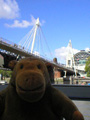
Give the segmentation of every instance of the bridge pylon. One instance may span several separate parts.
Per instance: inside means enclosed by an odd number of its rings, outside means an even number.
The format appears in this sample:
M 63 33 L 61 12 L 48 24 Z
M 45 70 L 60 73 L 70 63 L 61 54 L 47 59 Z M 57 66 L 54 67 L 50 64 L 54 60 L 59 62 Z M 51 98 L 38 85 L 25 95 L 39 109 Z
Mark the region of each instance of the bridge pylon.
M 40 25 L 39 18 L 37 18 L 36 25 L 35 24 L 35 29 L 33 39 L 31 49 L 31 54 L 33 51 L 34 46 L 36 35 L 37 29 Z
M 36 21 L 36 22 L 32 29 L 24 36 L 18 44 L 19 44 L 19 46 L 24 48 L 25 50 L 30 52 L 33 53 L 34 49 L 33 51 L 34 47 L 36 38 L 36 36 L 38 33 L 38 28 L 40 28 L 40 22 L 38 17 Z
M 47 59 L 49 58 L 50 60 L 50 57 L 53 58 L 52 53 L 49 48 L 48 43 L 47 45 L 47 41 L 43 33 L 39 19 L 40 18 L 37 18 L 35 24 L 31 30 L 25 35 L 26 36 L 22 38 L 24 39 L 20 39 L 22 40 L 18 43 L 20 47 L 24 49 L 25 51 L 35 55 L 38 56 L 42 56 Z

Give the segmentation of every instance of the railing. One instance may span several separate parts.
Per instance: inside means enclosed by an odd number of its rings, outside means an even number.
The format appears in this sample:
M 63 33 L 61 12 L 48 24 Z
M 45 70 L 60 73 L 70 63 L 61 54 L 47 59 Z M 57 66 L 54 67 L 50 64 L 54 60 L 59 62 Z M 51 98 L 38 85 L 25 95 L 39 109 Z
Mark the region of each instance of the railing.
M 18 52 L 24 53 L 24 56 L 26 54 L 28 56 L 33 56 L 33 57 L 42 59 L 42 60 L 50 63 L 57 67 L 67 71 L 70 71 L 74 73 L 73 69 L 65 67 L 65 66 L 61 64 L 55 63 L 51 60 L 41 55 L 39 56 L 35 55 L 35 54 L 25 50 L 22 46 L 18 46 L 18 45 L 8 40 L 1 38 L 0 39 L 1 48 L 3 44 L 5 50 L 6 48 L 6 47 L 14 49 L 12 50 L 15 51 L 16 49 L 18 55 Z M 11 49 L 7 49 L 11 52 L 13 52 L 9 50 Z
M 51 60 L 47 58 L 42 55 L 36 55 L 33 51 L 33 53 L 30 52 L 32 51 L 27 51 L 27 49 L 22 46 L 19 45 L 8 40 L 1 38 L 0 39 L 0 43 L 10 47 L 14 47 L 14 49 L 16 49 L 17 51 L 17 49 L 21 51 L 25 52 L 29 54 L 33 54 L 31 55 L 33 56 L 37 56 L 38 58 L 42 58 L 48 61 L 51 61 Z M 52 61 L 52 62 L 53 62 L 54 61 Z

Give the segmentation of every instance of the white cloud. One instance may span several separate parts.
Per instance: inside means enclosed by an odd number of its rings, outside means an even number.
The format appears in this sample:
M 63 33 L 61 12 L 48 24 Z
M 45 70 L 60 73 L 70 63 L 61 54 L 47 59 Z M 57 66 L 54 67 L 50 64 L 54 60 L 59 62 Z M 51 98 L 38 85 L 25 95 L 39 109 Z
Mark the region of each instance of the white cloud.
M 65 60 L 67 53 L 67 48 L 66 47 L 63 47 L 56 49 L 55 52 L 56 57 L 60 58 L 61 59 Z
M 14 0 L 0 0 L 0 18 L 11 19 L 13 19 L 19 16 L 19 8 L 17 2 Z
M 8 27 L 12 27 L 11 28 L 15 27 L 19 27 L 23 28 L 27 27 L 31 25 L 31 23 L 25 20 L 22 20 L 22 22 L 17 21 L 19 20 L 14 20 L 14 23 L 10 25 L 8 24 L 4 24 Z
M 5 24 L 5 26 L 13 28 L 17 27 L 20 28 L 27 28 L 27 27 L 35 25 L 37 19 L 35 19 L 31 14 L 31 21 L 23 20 L 21 22 L 18 20 L 14 20 L 14 23 L 12 24 Z M 44 19 L 41 23 L 40 21 L 40 25 L 43 25 L 45 23 Z
M 61 63 L 65 63 L 66 57 L 68 53 L 68 47 L 62 47 L 55 50 L 55 56 L 59 59 L 57 60 Z M 73 54 L 77 53 L 78 52 L 80 51 L 78 50 L 73 48 Z
M 90 48 L 88 47 L 84 49 L 86 50 L 84 51 L 88 51 L 86 52 L 90 51 Z

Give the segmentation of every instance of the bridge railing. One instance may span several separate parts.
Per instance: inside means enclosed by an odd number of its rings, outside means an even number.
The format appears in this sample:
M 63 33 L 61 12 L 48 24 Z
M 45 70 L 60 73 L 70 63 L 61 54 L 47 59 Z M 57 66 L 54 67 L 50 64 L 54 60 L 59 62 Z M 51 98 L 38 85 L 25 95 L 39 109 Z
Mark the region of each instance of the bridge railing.
M 0 38 L 0 43 L 10 47 L 14 47 L 14 49 L 18 49 L 19 50 L 27 53 L 28 54 L 32 54 L 32 56 L 37 56 L 35 57 L 46 59 L 47 61 L 51 61 L 47 58 L 46 58 L 42 55 L 36 55 L 34 52 L 32 53 L 22 46 L 12 42 L 8 40 L 1 37 Z
M 14 43 L 8 40 L 1 37 L 0 38 L 0 42 L 2 42 L 6 44 L 14 46 Z
M 32 53 L 29 51 L 25 51 L 27 50 L 23 47 L 10 41 L 5 39 L 1 37 L 0 39 L 0 43 L 3 45 L 10 47 L 21 52 L 26 52 L 24 53 L 28 54 L 28 57 L 30 55 L 34 57 L 41 58 L 41 59 L 50 63 L 59 67 L 61 67 L 66 70 L 67 69 L 73 71 L 73 69 L 69 68 L 67 68 L 63 65 L 58 63 L 54 63 L 53 60 L 48 59 L 50 58 L 45 58 L 47 57 L 40 54 L 41 55 L 35 55 L 34 52 Z M 10 52 L 11 52 L 11 51 L 10 50 Z
M 30 49 L 29 51 L 24 47 L 15 43 L 1 37 L 0 38 L 0 43 L 4 44 L 8 46 L 13 47 L 17 49 L 17 48 L 24 51 L 25 52 L 31 54 L 31 53 Z M 34 51 L 32 54 L 33 55 L 39 57 L 46 58 L 42 55 L 35 55 Z

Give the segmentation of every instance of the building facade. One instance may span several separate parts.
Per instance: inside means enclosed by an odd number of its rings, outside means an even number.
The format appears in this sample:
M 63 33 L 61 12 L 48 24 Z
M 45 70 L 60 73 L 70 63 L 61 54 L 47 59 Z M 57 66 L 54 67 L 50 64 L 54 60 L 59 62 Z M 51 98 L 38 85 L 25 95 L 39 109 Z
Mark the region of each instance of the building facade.
M 78 72 L 78 74 L 79 72 L 81 77 L 86 77 L 85 68 L 86 62 L 88 58 L 89 56 L 90 58 L 90 52 L 89 51 L 81 50 L 81 51 L 75 54 L 74 57 L 74 63 L 75 61 L 74 65 L 75 63 L 74 67 Z
M 70 40 L 69 43 L 67 47 L 68 47 L 68 53 L 66 59 L 66 67 L 69 67 L 74 69 L 76 73 L 77 71 L 79 73 L 81 77 L 86 77 L 85 69 L 85 65 L 88 58 L 89 56 L 90 58 L 90 49 L 86 50 L 88 51 L 82 50 L 80 51 L 75 54 L 74 55 L 72 45 Z

